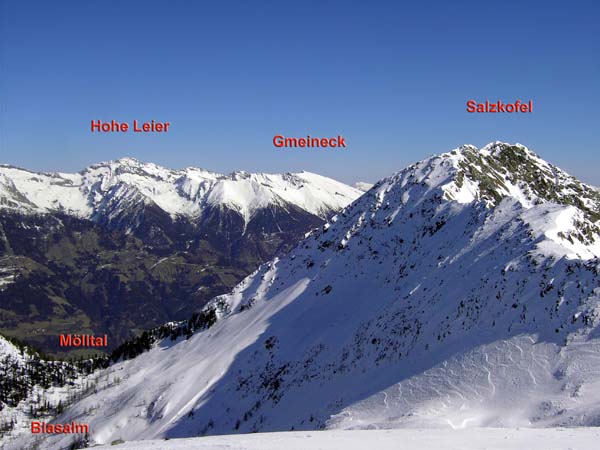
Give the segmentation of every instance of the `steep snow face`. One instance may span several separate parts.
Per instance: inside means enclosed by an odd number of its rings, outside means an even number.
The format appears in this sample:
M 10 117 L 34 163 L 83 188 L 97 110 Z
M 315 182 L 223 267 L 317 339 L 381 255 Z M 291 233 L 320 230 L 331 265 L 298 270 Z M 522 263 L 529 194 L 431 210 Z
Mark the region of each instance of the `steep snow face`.
M 292 429 L 353 428 L 598 425 L 600 421 L 600 268 L 596 243 L 597 197 L 578 181 L 567 177 L 568 186 L 546 186 L 522 167 L 550 167 L 522 146 L 492 144 L 481 151 L 488 165 L 469 166 L 465 161 L 480 157 L 471 146 L 420 162 L 376 184 L 372 189 L 303 240 L 290 254 L 262 266 L 227 295 L 215 298 L 206 308 L 216 312 L 217 323 L 187 340 L 165 341 L 133 360 L 117 364 L 101 375 L 109 384 L 73 405 L 57 422 L 89 422 L 94 443 L 108 443 L 118 439 L 129 440 Z M 506 157 L 504 168 L 515 162 L 517 175 L 507 175 L 490 188 L 487 179 L 496 177 L 489 167 Z M 56 437 L 45 443 L 49 449 L 68 445 L 68 438 Z
M 34 211 L 35 207 L 30 201 L 17 190 L 13 181 L 3 173 L 0 173 L 0 208 L 11 209 L 18 209 L 29 212 Z
M 306 172 L 294 174 L 251 174 L 243 172 L 236 172 L 227 176 L 196 168 L 170 170 L 151 163 L 142 163 L 130 157 L 94 165 L 77 174 L 55 173 L 36 173 L 9 166 L 0 166 L 0 208 L 18 209 L 22 212 L 52 212 L 59 211 L 85 218 L 115 217 L 137 205 L 154 204 L 172 216 L 180 215 L 193 218 L 199 216 L 207 206 L 228 207 L 237 211 L 248 221 L 258 210 L 273 205 L 285 207 L 288 203 L 322 218 L 354 201 L 362 192 L 351 187 L 322 176 Z

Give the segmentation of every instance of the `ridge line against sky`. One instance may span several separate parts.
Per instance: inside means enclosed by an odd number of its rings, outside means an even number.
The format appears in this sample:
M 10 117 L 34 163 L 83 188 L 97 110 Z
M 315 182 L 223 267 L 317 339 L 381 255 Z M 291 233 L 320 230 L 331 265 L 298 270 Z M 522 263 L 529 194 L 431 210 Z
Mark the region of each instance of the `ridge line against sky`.
M 157 1 L 57 2 L 0 0 L 0 161 L 36 171 L 76 172 L 94 163 L 129 156 L 171 168 L 194 166 L 221 173 L 241 170 L 272 173 L 310 171 L 348 183 L 377 180 L 428 156 L 470 143 L 480 147 L 492 141 L 519 142 L 585 182 L 600 186 L 600 149 L 595 132 L 600 122 L 600 38 L 600 4 L 596 2 L 497 2 L 484 4 L 472 1 L 401 4 L 389 1 L 370 3 L 334 1 L 284 2 L 161 2 Z M 153 119 L 173 123 L 168 133 L 145 135 L 91 134 L 91 119 L 128 121 Z M 271 142 L 275 134 L 290 136 L 345 136 L 348 149 L 276 149 Z M 533 114 L 468 114 L 465 107 L 468 99 L 497 101 L 533 100 Z

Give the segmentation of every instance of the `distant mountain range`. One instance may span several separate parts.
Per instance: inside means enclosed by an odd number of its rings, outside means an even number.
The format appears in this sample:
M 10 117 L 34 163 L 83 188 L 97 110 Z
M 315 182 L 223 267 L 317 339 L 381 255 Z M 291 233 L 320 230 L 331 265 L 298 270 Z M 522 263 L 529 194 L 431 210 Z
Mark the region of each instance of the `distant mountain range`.
M 368 192 L 298 243 L 289 253 L 264 264 L 225 295 L 217 296 L 202 309 L 203 325 L 173 339 L 158 339 L 147 352 L 94 374 L 98 381 L 93 392 L 72 403 L 55 419 L 56 423 L 81 422 L 90 424 L 89 444 L 233 433 L 333 428 L 466 427 L 476 426 L 507 427 L 600 425 L 600 322 L 600 193 L 543 160 L 524 146 L 496 142 L 479 149 L 470 145 L 421 161 L 375 184 Z M 39 439 L 44 448 L 61 448 L 71 443 L 68 436 Z M 32 444 L 26 433 L 7 447 Z
M 155 208 L 169 215 L 174 219 L 180 217 L 201 221 L 213 208 L 227 208 L 238 213 L 245 224 L 249 225 L 261 211 L 269 207 L 284 208 L 293 206 L 315 216 L 322 218 L 356 198 L 357 193 L 353 188 L 328 178 L 307 172 L 280 174 L 249 173 L 242 171 L 224 175 L 193 167 L 180 170 L 172 170 L 150 163 L 144 163 L 132 158 L 123 158 L 118 160 L 94 165 L 76 174 L 58 173 L 37 173 L 6 165 L 0 165 L 0 205 L 5 209 L 12 209 L 22 213 L 52 213 L 61 212 L 74 217 L 90 219 L 100 223 L 109 223 L 114 227 L 133 231 L 140 227 L 138 214 L 143 214 L 145 208 Z
M 0 332 L 23 339 L 47 352 L 58 353 L 58 333 L 107 334 L 110 349 L 141 331 L 171 320 L 185 319 L 214 296 L 226 292 L 263 262 L 284 253 L 311 229 L 321 225 L 325 219 L 357 198 L 361 192 L 349 186 L 312 173 L 262 174 L 239 172 L 223 175 L 196 168 L 173 170 L 127 158 L 91 166 L 79 173 L 37 173 L 6 165 L 0 166 Z

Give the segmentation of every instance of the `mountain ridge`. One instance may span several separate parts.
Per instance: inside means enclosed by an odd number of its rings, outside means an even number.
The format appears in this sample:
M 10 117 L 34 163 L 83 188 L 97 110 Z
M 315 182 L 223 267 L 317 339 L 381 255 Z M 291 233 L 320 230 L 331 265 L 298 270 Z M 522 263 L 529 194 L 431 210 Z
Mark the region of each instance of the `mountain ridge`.
M 493 152 L 465 166 L 475 149 L 467 147 L 422 161 L 376 183 L 374 187 L 310 234 L 288 253 L 262 265 L 227 294 L 217 296 L 201 310 L 214 319 L 208 327 L 174 341 L 163 341 L 133 359 L 115 364 L 106 374 L 107 383 L 69 408 L 57 421 L 89 421 L 93 443 L 264 431 L 422 427 L 497 427 L 594 426 L 600 423 L 600 357 L 600 265 L 595 227 L 596 195 L 558 171 L 559 187 L 543 189 L 548 163 L 538 161 L 522 146 L 494 142 Z M 491 165 L 504 156 L 519 164 L 515 174 L 502 173 Z M 59 437 L 45 441 L 52 448 L 68 443 Z M 532 163 L 533 171 L 518 172 Z
M 113 198 L 125 197 L 124 202 L 131 201 L 154 204 L 174 218 L 179 215 L 194 219 L 201 215 L 204 207 L 224 205 L 238 210 L 247 222 L 257 210 L 273 205 L 292 203 L 317 216 L 324 218 L 332 211 L 359 195 L 359 191 L 346 185 L 310 172 L 278 174 L 252 173 L 238 170 L 226 175 L 194 167 L 176 170 L 168 169 L 152 163 L 144 163 L 134 158 L 125 157 L 115 160 L 94 164 L 74 174 L 59 172 L 35 172 L 8 165 L 0 165 L 0 176 L 5 180 L 4 192 L 0 192 L 0 207 L 11 207 L 10 201 L 28 211 L 40 213 L 62 211 L 80 218 L 91 218 L 113 214 L 114 212 L 103 213 L 106 203 L 110 203 Z
M 108 334 L 110 350 L 144 330 L 172 320 L 184 320 L 214 296 L 226 292 L 261 263 L 285 252 L 309 230 L 322 224 L 325 218 L 360 195 L 360 191 L 328 178 L 306 172 L 295 174 L 256 174 L 240 171 L 222 175 L 195 168 L 173 170 L 127 158 L 93 165 L 75 174 L 59 173 L 37 173 L 6 166 L 0 167 L 0 332 L 19 338 L 52 354 L 64 352 L 57 344 L 57 335 L 63 333 Z

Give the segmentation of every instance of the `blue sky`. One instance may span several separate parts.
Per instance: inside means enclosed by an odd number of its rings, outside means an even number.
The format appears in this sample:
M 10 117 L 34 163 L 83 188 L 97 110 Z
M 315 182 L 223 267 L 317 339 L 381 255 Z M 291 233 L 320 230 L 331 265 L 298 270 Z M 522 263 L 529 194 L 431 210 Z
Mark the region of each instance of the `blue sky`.
M 419 159 L 468 143 L 480 146 L 494 140 L 521 142 L 581 179 L 600 186 L 600 6 L 600 2 L 444 1 L 396 2 L 368 1 L 214 1 L 74 1 L 0 1 L 0 161 L 36 170 L 76 171 L 94 162 L 128 156 L 176 168 L 194 165 L 225 173 L 237 169 L 272 172 L 310 170 L 348 182 L 362 180 L 375 181 Z M 130 121 L 155 119 L 173 123 L 166 135 L 106 135 L 89 133 L 90 119 Z M 278 150 L 271 145 L 274 134 L 346 137 L 347 150 Z M 469 99 L 534 100 L 534 113 L 518 115 L 467 114 L 465 103 Z

